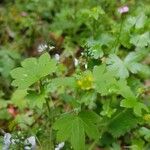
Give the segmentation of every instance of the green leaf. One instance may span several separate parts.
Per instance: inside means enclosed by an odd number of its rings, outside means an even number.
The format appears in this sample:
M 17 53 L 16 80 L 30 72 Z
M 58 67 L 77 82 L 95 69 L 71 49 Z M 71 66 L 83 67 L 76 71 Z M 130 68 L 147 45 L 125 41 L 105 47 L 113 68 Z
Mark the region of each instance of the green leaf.
M 120 34 L 120 36 L 119 40 L 122 45 L 126 48 L 130 49 L 131 45 L 130 40 L 130 32 L 125 30 L 122 30 Z
M 139 134 L 142 136 L 144 136 L 144 139 L 148 141 L 150 140 L 150 129 L 149 129 L 145 127 L 141 127 L 139 130 Z
M 150 78 L 150 66 L 146 65 L 142 65 L 140 72 L 139 70 L 139 75 L 144 78 L 145 77 L 146 78 Z
M 55 92 L 57 90 L 58 92 L 59 88 L 63 87 L 64 88 L 63 93 L 65 92 L 66 88 L 70 89 L 74 89 L 77 85 L 76 86 L 76 81 L 75 77 L 57 77 L 59 78 L 55 78 L 51 80 L 49 84 L 48 84 L 46 88 L 47 92 Z
M 96 125 L 97 124 L 99 120 L 99 116 L 93 112 L 87 111 L 89 112 L 80 112 L 79 115 L 73 114 L 66 114 L 64 115 L 55 122 L 53 127 L 55 130 L 59 130 L 57 132 L 57 140 L 60 141 L 69 141 L 71 144 L 74 150 L 85 150 L 85 134 L 86 132 L 88 136 L 93 139 L 98 139 L 99 137 L 99 132 Z
M 102 105 L 103 109 L 100 114 L 103 116 L 106 116 L 110 118 L 116 111 L 116 108 L 114 109 L 111 107 L 110 102 L 109 100 L 106 100 L 103 105 L 103 107 Z
M 99 6 L 92 8 L 90 12 L 89 13 L 89 17 L 94 18 L 96 20 L 98 20 L 99 16 L 105 14 L 104 10 Z
M 121 102 L 120 106 L 122 107 L 129 108 L 133 108 L 134 113 L 139 116 L 143 115 L 142 114 L 142 109 L 146 111 L 148 111 L 148 109 L 144 104 L 137 101 L 136 97 L 130 88 L 127 84 L 128 83 L 124 80 L 119 80 L 116 85 L 118 90 L 118 92 L 117 90 L 118 94 L 122 95 L 125 99 L 121 101 Z
M 101 95 L 105 95 L 110 94 L 110 90 L 114 85 L 116 82 L 115 77 L 114 79 L 113 73 L 111 73 L 106 70 L 106 66 L 105 65 L 101 65 L 99 66 L 95 66 L 93 70 L 94 82 L 95 80 L 94 85 L 95 83 L 95 89 L 97 92 L 103 94 Z
M 138 17 L 137 15 L 135 26 L 136 30 L 137 29 L 144 27 L 144 25 L 147 19 L 147 16 L 142 12 Z
M 64 141 L 69 140 L 69 139 L 71 135 L 72 125 L 71 127 L 72 121 L 73 121 L 75 116 L 72 114 L 66 114 L 62 115 L 58 120 L 57 119 L 53 126 L 54 129 L 57 130 L 58 130 L 57 133 L 57 140 L 60 141 Z
M 28 126 L 31 126 L 34 121 L 34 118 L 28 114 L 21 114 L 17 115 L 14 121 L 15 121 L 17 125 L 23 129 L 28 129 Z
M 75 150 L 84 150 L 85 148 L 85 136 L 83 123 L 81 119 L 77 117 L 72 123 L 72 127 L 71 134 L 72 136 L 70 137 L 71 139 L 70 138 L 72 146 L 74 149 Z
M 134 25 L 136 29 L 138 29 L 143 28 L 146 22 L 147 18 L 147 17 L 143 12 L 141 13 L 137 16 L 134 17 L 132 16 L 127 17 L 127 19 L 124 24 L 124 30 L 128 31 L 131 30 L 131 29 Z
M 87 91 L 89 92 L 84 91 L 84 94 L 83 92 L 79 101 L 80 103 L 84 103 L 87 107 L 88 106 L 89 109 L 93 108 L 94 106 L 95 108 L 95 101 L 97 96 L 95 92 L 94 94 L 92 90 L 92 92 Z
M 84 124 L 84 128 L 86 133 L 88 136 L 89 137 L 96 140 L 97 139 L 99 138 L 99 132 L 97 126 L 98 122 L 99 124 L 100 118 L 96 113 L 95 113 L 91 111 L 83 111 L 85 112 L 81 112 L 79 115 L 82 120 Z
M 142 50 L 138 50 L 134 52 L 131 52 L 125 57 L 124 62 L 125 66 L 129 69 L 128 70 L 135 74 L 137 73 L 144 72 L 144 70 L 148 69 L 146 65 L 139 63 L 139 61 L 143 60 L 145 56 L 146 57 L 148 55 L 149 51 L 148 49 L 140 49 Z
M 141 48 L 143 49 L 138 49 L 138 50 L 134 52 L 130 52 L 124 59 L 125 60 L 122 60 L 117 56 L 115 54 L 111 54 L 107 60 L 106 62 L 107 64 L 107 69 L 112 72 L 114 72 L 116 77 L 123 79 L 127 78 L 128 76 L 129 78 L 129 71 L 134 74 L 141 74 L 145 76 L 146 77 L 148 77 L 150 75 L 150 71 L 148 70 L 150 70 L 148 66 L 139 62 L 140 61 L 142 61 L 146 56 L 147 55 L 149 54 L 149 50 L 146 48 Z
M 105 14 L 104 10 L 100 6 L 94 7 L 92 9 L 83 9 L 81 11 L 82 16 L 86 17 L 87 19 L 90 18 L 91 19 L 91 18 L 95 20 L 98 20 L 100 16 Z M 88 18 L 87 18 L 88 17 Z
M 45 102 L 46 94 L 44 90 L 42 90 L 41 93 L 38 93 L 33 91 L 29 92 L 29 93 L 26 97 L 28 105 L 32 108 L 37 107 L 41 109 L 43 108 L 43 105 L 46 101 Z
M 61 117 L 61 118 L 56 121 L 53 127 L 56 130 L 58 130 L 57 135 L 57 136 L 58 141 L 70 141 L 72 146 L 74 150 L 84 150 L 85 148 L 85 137 L 84 128 L 83 124 L 81 120 L 78 116 L 70 114 L 68 114 Z
M 132 141 L 132 145 L 131 146 L 132 150 L 137 150 L 146 149 L 144 150 L 148 149 L 145 147 L 145 141 L 141 138 L 134 138 Z
M 125 99 L 123 101 L 122 99 L 120 106 L 127 108 L 133 108 L 137 102 L 135 101 L 137 100 Z
M 142 110 L 144 110 L 148 112 L 148 108 L 147 108 L 145 104 L 144 106 L 144 104 L 139 102 L 136 100 L 128 99 L 124 99 L 123 101 L 122 99 L 120 106 L 127 108 L 133 108 L 134 113 L 138 116 L 142 116 Z
M 101 49 L 102 46 L 100 41 L 92 40 L 94 39 L 89 39 L 86 44 L 86 47 L 87 51 L 86 49 L 88 56 L 94 57 L 92 58 L 96 59 L 101 58 L 103 55 L 104 54 L 102 48 Z
M 25 108 L 27 105 L 26 101 L 27 103 L 25 96 L 27 95 L 27 91 L 25 90 L 19 90 L 19 89 L 15 91 L 12 96 L 11 100 L 13 104 L 21 109 Z
M 150 32 L 146 32 L 140 35 L 133 35 L 130 40 L 130 44 L 131 43 L 136 46 L 139 47 L 143 47 L 148 46 L 149 43 L 150 45 Z
M 107 62 L 108 67 L 107 65 L 107 67 L 109 71 L 111 71 L 115 72 L 115 76 L 119 78 L 127 78 L 129 75 L 129 73 L 127 69 L 124 64 L 124 63 L 119 57 L 114 54 L 111 54 L 108 59 Z
M 149 112 L 148 108 L 145 104 L 138 102 L 137 102 L 134 107 L 134 109 L 133 109 L 135 114 L 139 116 L 142 116 L 142 110 L 146 110 L 144 111 Z
M 141 103 L 137 101 L 136 97 L 130 88 L 127 84 L 128 83 L 124 80 L 119 80 L 116 85 L 119 87 L 117 87 L 118 89 L 118 94 L 122 95 L 125 99 L 121 101 L 121 102 L 120 106 L 122 107 L 129 108 L 133 108 L 134 113 L 139 116 L 143 115 L 142 114 L 141 110 L 142 111 L 143 108 L 145 111 L 148 111 L 147 107 L 142 103 Z
M 121 95 L 126 99 L 133 100 L 137 99 L 136 98 L 130 87 L 127 85 L 127 81 L 122 79 L 123 80 L 119 80 L 116 84 L 116 88 L 117 90 L 118 88 L 117 93 Z
M 126 110 L 122 111 L 118 113 L 112 118 L 111 119 L 109 122 L 108 127 L 107 127 L 109 132 L 115 137 L 118 137 L 125 134 L 127 132 L 128 132 L 137 125 L 139 120 L 138 117 L 137 117 L 133 114 L 131 110 Z
M 124 23 L 124 30 L 126 31 L 130 31 L 133 26 L 135 25 L 136 21 L 136 17 L 130 16 L 128 17 L 127 18 L 127 19 Z
M 0 109 L 0 120 L 10 120 L 11 116 L 12 117 L 8 111 L 7 109 Z
M 55 60 L 51 59 L 48 53 L 44 53 L 46 54 L 41 55 L 39 59 L 33 58 L 28 58 L 26 59 L 21 63 L 22 67 L 19 67 L 11 71 L 11 76 L 13 77 L 14 81 L 13 80 L 12 84 L 20 89 L 26 89 L 33 84 L 41 79 L 41 78 L 46 76 L 56 71 L 56 64 Z
M 0 110 L 7 107 L 7 105 L 11 102 L 7 100 L 6 101 L 3 97 L 4 95 L 3 91 L 0 90 Z
M 3 77 L 8 78 L 9 75 L 11 70 L 14 68 L 15 68 L 16 63 L 20 58 L 19 54 L 13 51 L 3 50 L 1 50 L 0 53 L 0 75 L 1 73 Z

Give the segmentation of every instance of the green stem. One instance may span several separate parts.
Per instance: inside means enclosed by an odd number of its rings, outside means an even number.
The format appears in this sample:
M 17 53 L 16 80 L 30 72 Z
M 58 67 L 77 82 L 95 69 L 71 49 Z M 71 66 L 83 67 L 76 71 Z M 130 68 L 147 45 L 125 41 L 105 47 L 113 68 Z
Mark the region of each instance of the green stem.
M 44 99 L 46 100 L 46 104 L 49 114 L 50 117 L 51 111 L 48 99 Z
M 49 114 L 48 118 L 50 118 L 49 122 L 50 132 L 49 130 L 50 134 L 49 132 L 50 140 L 50 145 L 49 149 L 52 150 L 54 149 L 53 144 L 53 138 L 52 127 L 54 119 L 54 115 L 53 112 L 54 108 L 53 104 L 52 107 L 49 103 L 48 99 L 46 99 L 46 103 L 48 110 Z M 52 102 L 51 98 L 50 99 Z
M 88 150 L 94 150 L 94 148 L 98 140 L 95 140 L 89 148 Z
M 119 44 L 120 36 L 122 31 L 123 23 L 123 18 L 121 16 L 121 23 L 119 33 L 116 39 L 116 40 L 114 48 L 114 52 L 116 55 L 118 51 L 117 46 Z
M 35 136 L 36 139 L 40 147 L 40 150 L 43 150 L 42 146 L 37 136 Z

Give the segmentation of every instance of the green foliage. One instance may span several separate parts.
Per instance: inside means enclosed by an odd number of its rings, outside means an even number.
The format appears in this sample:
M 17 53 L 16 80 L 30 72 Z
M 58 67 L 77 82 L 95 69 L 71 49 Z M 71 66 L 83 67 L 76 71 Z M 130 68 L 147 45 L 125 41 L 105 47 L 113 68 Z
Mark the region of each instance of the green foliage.
M 142 109 L 145 109 L 143 110 L 148 111 L 148 108 L 142 103 L 138 102 L 135 100 L 129 99 L 131 100 L 122 100 L 121 105 L 122 107 L 129 108 L 133 108 L 134 113 L 139 116 L 142 116 Z
M 107 99 L 106 101 L 103 105 L 103 109 L 100 114 L 103 116 L 106 116 L 110 118 L 116 111 L 116 109 L 111 108 L 111 104 Z
M 108 70 L 112 71 L 116 73 L 116 77 L 123 78 L 127 78 L 129 75 L 129 73 L 123 62 L 119 57 L 114 54 L 113 54 L 111 55 L 110 55 L 107 63 L 108 65 Z
M 27 100 L 25 101 L 30 105 L 31 109 L 33 106 L 33 108 L 37 107 L 41 109 L 43 108 L 43 104 L 45 103 L 46 94 L 44 90 L 42 91 L 40 92 L 42 93 L 37 94 L 37 92 L 33 92 L 31 91 L 26 97 Z
M 150 32 L 145 32 L 147 33 L 144 33 L 140 35 L 135 35 L 132 37 L 131 38 L 130 42 L 136 46 L 139 47 L 144 47 L 149 45 L 150 44 L 149 40 L 150 42 Z
M 46 75 L 51 74 L 56 71 L 56 64 L 55 60 L 51 59 L 50 58 L 48 54 L 49 53 L 46 53 L 42 55 L 41 56 L 38 60 L 35 58 L 29 58 L 23 61 L 21 64 L 22 67 L 19 67 L 15 69 L 11 72 L 12 77 L 15 79 L 12 83 L 12 85 L 16 86 L 20 89 L 25 89 L 32 85 L 34 83 L 38 81 L 43 77 L 48 76 Z
M 1 73 L 3 77 L 7 78 L 9 75 L 10 71 L 14 68 L 16 64 L 16 60 L 19 60 L 20 58 L 19 54 L 13 51 L 1 50 L 0 53 L 0 73 Z M 5 61 L 6 60 L 8 61 Z
M 86 45 L 87 49 L 87 53 L 86 51 L 87 55 L 88 55 L 94 58 L 95 59 L 101 58 L 103 55 L 103 51 L 101 47 L 101 45 L 99 41 L 95 41 L 91 39 L 88 41 L 87 41 Z
M 27 103 L 25 97 L 27 95 L 27 91 L 25 90 L 18 90 L 14 91 L 14 92 L 12 96 L 11 100 L 13 104 L 21 109 L 25 108 L 27 105 Z
M 108 126 L 108 130 L 113 136 L 118 137 L 122 135 L 123 135 L 131 130 L 131 129 L 136 127 L 138 123 L 139 119 L 133 115 L 134 114 L 130 111 L 132 110 L 125 109 L 124 111 L 120 112 L 109 121 Z
M 80 118 L 76 116 L 72 115 L 66 115 L 64 116 L 57 121 L 54 125 L 54 129 L 59 130 L 58 134 L 57 132 L 57 137 L 59 141 L 64 141 L 69 139 L 70 140 L 72 145 L 74 149 L 85 149 L 85 148 L 84 144 L 85 140 L 84 128 Z M 76 131 L 76 132 L 73 131 L 77 130 Z
M 145 76 L 150 76 L 150 74 L 149 70 L 150 70 L 149 66 L 146 65 L 139 62 L 139 61 L 143 61 L 142 60 L 149 52 L 149 50 L 147 49 L 142 49 L 144 48 L 140 49 L 134 52 L 130 52 L 124 59 L 123 61 L 117 56 L 115 54 L 111 54 L 108 59 L 107 62 L 108 66 L 108 70 L 113 71 L 111 72 L 115 72 L 115 76 L 119 78 L 125 78 L 129 77 L 129 71 L 134 74 L 137 74 L 144 73 Z
M 149 82 L 150 76 L 150 18 L 149 0 L 139 1 L 132 0 L 128 1 L 124 0 L 120 1 L 74 0 L 70 1 L 66 0 L 15 0 L 2 0 L 0 3 L 0 104 L 0 127 L 5 131 L 18 136 L 20 140 L 17 145 L 10 148 L 18 150 L 24 149 L 22 135 L 35 135 L 37 142 L 37 149 L 44 149 L 45 150 L 56 149 L 62 144 L 64 149 L 68 150 L 73 149 L 78 150 L 91 149 L 108 149 L 113 150 L 128 149 L 139 150 L 143 149 L 147 150 L 150 149 L 149 139 L 150 113 L 150 101 Z M 126 12 L 119 12 L 120 8 L 124 10 L 127 7 L 130 9 Z M 2 141 L 0 136 L 0 147 L 2 147 Z M 21 133 L 19 137 L 16 133 Z
M 100 65 L 102 66 L 95 66 L 93 70 L 93 74 L 95 82 L 95 88 L 97 92 L 103 94 L 101 95 L 106 95 L 110 93 L 111 91 L 111 87 L 113 87 L 113 86 L 116 82 L 115 77 L 114 79 L 113 72 L 111 75 L 110 72 L 106 71 L 106 66 L 104 65 Z
M 144 136 L 144 138 L 146 141 L 150 141 L 150 130 L 149 129 L 145 127 L 141 127 L 139 130 L 139 134 L 142 136 Z
M 56 121 L 53 128 L 56 130 L 58 130 L 57 135 L 57 139 L 60 141 L 64 141 L 68 140 L 71 142 L 72 146 L 75 150 L 84 150 L 85 148 L 85 133 L 91 138 L 96 140 L 97 139 L 99 138 L 99 132 L 96 124 L 97 124 L 99 120 L 100 120 L 98 115 L 93 112 L 87 111 L 85 112 L 80 112 L 79 115 L 73 114 L 68 114 L 64 115 L 59 119 Z

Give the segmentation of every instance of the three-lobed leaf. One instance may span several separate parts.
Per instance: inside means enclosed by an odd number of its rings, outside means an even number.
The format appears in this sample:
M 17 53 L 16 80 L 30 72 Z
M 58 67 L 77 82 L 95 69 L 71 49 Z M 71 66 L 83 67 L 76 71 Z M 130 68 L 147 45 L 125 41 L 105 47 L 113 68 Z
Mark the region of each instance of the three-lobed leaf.
M 123 60 L 116 55 L 114 54 L 109 55 L 109 57 L 106 62 L 107 64 L 107 69 L 112 72 L 115 72 L 115 76 L 118 78 L 120 78 L 124 79 L 128 77 L 129 77 L 129 71 L 134 74 L 142 73 L 145 77 L 150 76 L 150 71 L 148 70 L 150 70 L 148 66 L 144 64 L 140 63 L 140 61 L 142 61 L 145 56 L 146 58 L 146 56 L 149 52 L 149 50 L 145 48 L 146 49 L 141 48 L 143 49 L 135 51 L 134 52 L 130 52 Z

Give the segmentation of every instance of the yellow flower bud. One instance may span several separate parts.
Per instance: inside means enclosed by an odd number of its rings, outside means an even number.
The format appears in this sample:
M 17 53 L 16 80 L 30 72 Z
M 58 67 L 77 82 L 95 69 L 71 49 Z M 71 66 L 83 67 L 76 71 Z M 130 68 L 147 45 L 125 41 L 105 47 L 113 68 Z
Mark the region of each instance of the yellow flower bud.
M 143 118 L 145 121 L 150 121 L 150 114 L 145 114 Z
M 81 78 L 81 79 L 77 81 L 78 86 L 82 89 L 85 90 L 89 90 L 93 88 L 93 77 L 90 75 L 86 75 L 86 76 Z

